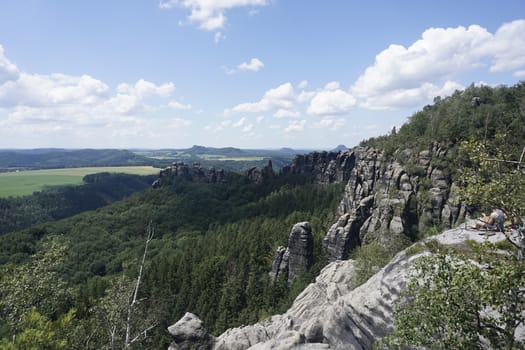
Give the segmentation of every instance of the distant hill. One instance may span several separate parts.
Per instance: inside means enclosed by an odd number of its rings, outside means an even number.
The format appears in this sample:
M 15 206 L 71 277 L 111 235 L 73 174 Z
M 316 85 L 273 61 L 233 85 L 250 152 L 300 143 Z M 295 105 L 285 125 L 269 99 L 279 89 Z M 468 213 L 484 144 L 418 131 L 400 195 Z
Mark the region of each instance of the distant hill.
M 141 165 L 149 165 L 153 163 L 151 159 L 126 150 L 106 149 L 86 149 L 74 150 L 52 149 L 35 149 L 33 150 L 18 150 L 0 151 L 0 168 L 27 168 L 31 169 L 54 168 L 82 167 L 89 166 L 108 166 Z

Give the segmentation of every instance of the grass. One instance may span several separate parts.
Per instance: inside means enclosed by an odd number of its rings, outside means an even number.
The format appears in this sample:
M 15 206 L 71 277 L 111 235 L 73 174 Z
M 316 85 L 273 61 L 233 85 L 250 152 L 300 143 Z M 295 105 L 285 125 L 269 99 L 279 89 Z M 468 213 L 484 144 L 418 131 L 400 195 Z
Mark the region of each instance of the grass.
M 49 187 L 68 185 L 79 185 L 83 183 L 82 179 L 85 175 L 103 172 L 122 173 L 141 175 L 150 175 L 158 173 L 159 169 L 149 166 L 128 166 L 124 167 L 96 167 L 74 168 L 52 169 L 0 173 L 0 198 L 12 196 L 18 196 L 29 195 L 36 191 L 39 191 Z

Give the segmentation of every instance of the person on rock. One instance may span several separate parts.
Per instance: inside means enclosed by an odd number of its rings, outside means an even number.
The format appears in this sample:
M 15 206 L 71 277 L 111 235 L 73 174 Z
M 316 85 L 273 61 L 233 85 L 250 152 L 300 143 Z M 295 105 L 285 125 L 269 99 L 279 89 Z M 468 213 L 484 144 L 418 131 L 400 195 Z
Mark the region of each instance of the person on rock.
M 507 215 L 500 209 L 494 209 L 488 217 L 485 213 L 482 213 L 482 218 L 478 219 L 475 225 L 474 229 L 479 229 L 500 230 L 502 233 L 504 230 L 504 221 Z

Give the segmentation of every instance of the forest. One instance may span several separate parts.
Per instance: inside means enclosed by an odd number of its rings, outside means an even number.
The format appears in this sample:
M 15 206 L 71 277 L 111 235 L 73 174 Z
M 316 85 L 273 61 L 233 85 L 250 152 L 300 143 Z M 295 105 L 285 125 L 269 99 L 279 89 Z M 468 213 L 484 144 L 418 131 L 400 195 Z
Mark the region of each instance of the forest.
M 131 184 L 120 188 L 102 186 L 93 192 L 104 193 L 110 189 L 127 194 L 120 199 L 115 195 L 103 203 L 90 196 L 92 191 L 75 190 L 76 199 L 68 204 L 61 203 L 68 190 L 50 199 L 56 211 L 45 212 L 49 204 L 42 204 L 42 214 L 29 214 L 39 219 L 34 222 L 25 218 L 25 203 L 0 206 L 4 220 L 20 214 L 22 224 L 6 222 L 9 226 L 0 237 L 0 348 L 21 349 L 27 344 L 41 344 L 42 348 L 86 349 L 167 348 L 170 340 L 165 328 L 188 311 L 199 315 L 215 336 L 230 327 L 252 323 L 284 311 L 301 291 L 327 263 L 321 241 L 333 221 L 345 184 L 319 185 L 308 175 L 280 175 L 256 185 L 240 173 L 228 172 L 223 183 L 206 183 L 184 178 L 175 178 L 159 188 L 139 190 Z M 484 144 L 489 154 L 508 161 L 520 159 L 525 131 L 525 82 L 511 87 L 472 86 L 444 98 L 436 97 L 433 104 L 412 115 L 403 126 L 387 135 L 363 141 L 361 146 L 372 146 L 385 151 L 385 158 L 408 162 L 400 151 L 406 148 L 422 149 L 436 143 L 450 151 L 440 166 L 458 180 L 464 175 L 459 165 L 471 166 L 475 160 L 469 158 L 462 145 L 468 142 Z M 313 227 L 315 264 L 290 285 L 282 279 L 270 284 L 269 273 L 276 247 L 286 244 L 291 227 L 299 221 L 309 221 Z M 80 213 L 72 203 L 91 203 L 95 203 L 93 210 Z M 125 180 L 116 177 L 107 182 L 91 179 L 92 183 L 108 184 Z M 130 307 L 133 294 L 138 302 Z M 142 283 L 136 288 L 139 275 Z

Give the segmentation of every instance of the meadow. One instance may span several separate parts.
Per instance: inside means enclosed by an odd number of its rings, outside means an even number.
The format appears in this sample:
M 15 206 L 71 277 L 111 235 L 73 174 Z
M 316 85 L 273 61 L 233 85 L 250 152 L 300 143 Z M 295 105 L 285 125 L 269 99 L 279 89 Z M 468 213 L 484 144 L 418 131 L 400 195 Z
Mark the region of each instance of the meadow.
M 39 191 L 51 187 L 70 185 L 81 185 L 83 182 L 83 177 L 87 175 L 101 172 L 122 173 L 141 175 L 150 175 L 158 173 L 160 169 L 149 166 L 126 166 L 122 167 L 93 167 L 71 168 L 54 169 L 19 171 L 13 172 L 0 173 L 0 198 L 12 196 L 18 196 L 29 195 L 36 191 Z

